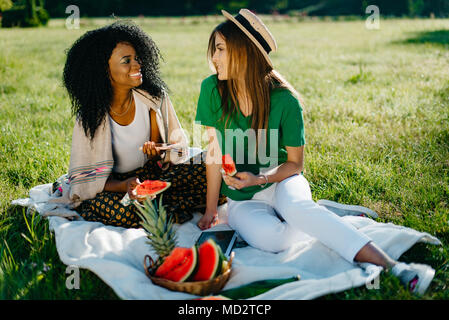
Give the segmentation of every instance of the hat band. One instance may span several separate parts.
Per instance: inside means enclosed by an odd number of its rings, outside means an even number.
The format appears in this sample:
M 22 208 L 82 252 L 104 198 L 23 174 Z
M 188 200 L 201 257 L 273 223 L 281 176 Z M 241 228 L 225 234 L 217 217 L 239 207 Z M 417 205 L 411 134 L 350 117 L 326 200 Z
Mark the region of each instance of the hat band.
M 240 14 L 239 14 L 234 17 L 245 29 L 250 32 L 264 49 L 265 50 L 267 54 L 272 51 L 271 48 L 259 32 L 254 29 L 246 18 Z

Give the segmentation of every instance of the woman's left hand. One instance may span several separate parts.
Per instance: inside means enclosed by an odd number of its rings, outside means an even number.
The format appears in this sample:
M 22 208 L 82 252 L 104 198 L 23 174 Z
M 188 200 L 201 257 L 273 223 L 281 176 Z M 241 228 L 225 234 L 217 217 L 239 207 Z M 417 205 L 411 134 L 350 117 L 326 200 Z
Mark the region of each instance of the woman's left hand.
M 231 176 L 224 174 L 223 177 L 224 180 L 227 185 L 236 189 L 241 189 L 247 187 L 256 185 L 260 184 L 259 179 L 258 177 L 250 172 L 238 172 L 233 176 L 231 178 Z
M 132 177 L 128 179 L 124 181 L 124 182 L 126 186 L 126 191 L 131 199 L 136 199 L 136 196 L 133 191 L 134 191 L 138 184 L 139 185 L 141 183 L 138 178 L 139 177 Z
M 146 141 L 141 148 L 143 153 L 149 156 L 150 157 L 159 157 L 161 154 L 161 148 L 156 146 L 157 145 L 156 142 L 152 141 Z

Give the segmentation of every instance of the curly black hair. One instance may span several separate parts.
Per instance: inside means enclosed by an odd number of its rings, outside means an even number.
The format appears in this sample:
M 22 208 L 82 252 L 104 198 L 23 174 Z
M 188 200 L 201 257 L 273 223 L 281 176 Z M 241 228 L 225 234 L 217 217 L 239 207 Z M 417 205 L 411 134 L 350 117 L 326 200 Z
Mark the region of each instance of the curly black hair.
M 113 96 L 113 91 L 109 75 L 109 66 L 108 62 L 114 49 L 119 42 L 129 42 L 134 48 L 140 60 L 143 83 L 137 88 L 144 90 L 154 97 L 161 98 L 163 92 L 169 90 L 161 78 L 159 64 L 159 60 L 162 56 L 154 41 L 138 26 L 130 21 L 118 21 L 109 25 L 87 32 L 78 39 L 67 52 L 67 57 L 63 73 L 63 83 L 67 90 L 71 101 L 73 115 L 80 119 L 86 136 L 93 138 L 97 129 L 109 111 Z

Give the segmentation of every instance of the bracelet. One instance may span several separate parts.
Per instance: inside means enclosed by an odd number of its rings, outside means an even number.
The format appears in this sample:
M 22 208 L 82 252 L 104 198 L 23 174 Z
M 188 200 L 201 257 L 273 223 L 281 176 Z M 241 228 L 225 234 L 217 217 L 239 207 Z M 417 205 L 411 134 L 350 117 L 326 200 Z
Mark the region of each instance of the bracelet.
M 268 176 L 265 174 L 260 174 L 259 176 L 265 177 L 264 178 L 266 182 L 264 184 L 258 185 L 262 188 L 263 188 L 269 183 L 268 180 Z

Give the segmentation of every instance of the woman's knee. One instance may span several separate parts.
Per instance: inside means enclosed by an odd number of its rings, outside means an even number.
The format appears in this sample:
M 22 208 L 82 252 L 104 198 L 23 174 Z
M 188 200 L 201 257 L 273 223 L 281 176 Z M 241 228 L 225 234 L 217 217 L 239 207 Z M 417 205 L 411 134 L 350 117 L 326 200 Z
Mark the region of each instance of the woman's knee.
M 275 193 L 274 202 L 274 206 L 277 211 L 282 214 L 287 211 L 297 211 L 298 205 L 305 206 L 312 206 L 316 205 L 312 198 L 310 187 L 306 179 L 301 175 L 295 175 L 283 180 L 277 185 Z
M 286 223 L 281 221 L 275 214 L 258 212 L 256 208 L 246 208 L 247 210 L 237 212 L 232 210 L 228 215 L 228 222 L 231 227 L 238 232 L 241 237 L 250 245 L 261 250 L 272 252 L 279 252 L 288 248 L 291 244 L 293 240 L 293 231 Z
M 308 182 L 304 176 L 297 174 L 289 177 L 278 183 L 275 192 L 275 198 L 281 201 L 287 197 L 289 198 L 293 198 L 297 200 L 312 200 L 312 196 L 310 187 Z

